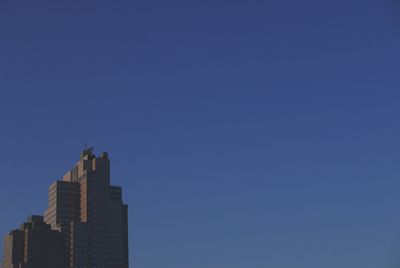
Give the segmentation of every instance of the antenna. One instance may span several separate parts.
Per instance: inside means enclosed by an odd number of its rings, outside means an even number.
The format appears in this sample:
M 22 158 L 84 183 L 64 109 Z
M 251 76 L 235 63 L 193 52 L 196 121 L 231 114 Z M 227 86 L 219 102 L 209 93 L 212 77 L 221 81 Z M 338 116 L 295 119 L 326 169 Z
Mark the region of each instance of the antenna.
M 89 147 L 86 142 L 84 142 L 84 146 L 82 147 L 84 147 L 82 155 L 91 155 L 89 156 L 93 155 L 93 153 L 94 147 Z

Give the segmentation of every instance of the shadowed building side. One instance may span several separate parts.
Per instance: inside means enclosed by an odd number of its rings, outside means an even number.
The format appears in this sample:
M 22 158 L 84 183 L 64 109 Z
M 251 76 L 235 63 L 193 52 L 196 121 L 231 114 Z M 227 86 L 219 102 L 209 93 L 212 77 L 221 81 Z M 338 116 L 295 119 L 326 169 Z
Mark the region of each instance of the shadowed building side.
M 24 231 L 20 230 L 14 230 L 9 233 L 9 234 L 5 236 L 4 240 L 3 255 L 3 268 L 18 268 L 23 261 L 24 259 Z

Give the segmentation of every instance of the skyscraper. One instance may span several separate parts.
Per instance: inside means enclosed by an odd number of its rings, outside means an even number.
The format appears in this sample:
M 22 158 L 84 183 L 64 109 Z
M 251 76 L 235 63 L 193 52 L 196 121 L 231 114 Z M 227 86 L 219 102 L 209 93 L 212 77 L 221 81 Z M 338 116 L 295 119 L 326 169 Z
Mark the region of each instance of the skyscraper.
M 110 185 L 110 161 L 107 153 L 103 153 L 96 157 L 91 148 L 86 148 L 82 153 L 79 161 L 59 180 L 53 183 L 49 188 L 48 207 L 44 216 L 44 222 L 51 226 L 51 230 L 56 230 L 64 239 L 65 262 L 68 268 L 129 268 L 128 245 L 128 207 L 122 201 L 122 191 L 121 187 Z M 9 241 L 5 253 L 5 259 L 11 259 L 19 254 L 19 250 L 10 251 Z M 15 267 L 13 266 L 4 266 L 4 268 Z M 20 234 L 16 233 L 15 238 Z

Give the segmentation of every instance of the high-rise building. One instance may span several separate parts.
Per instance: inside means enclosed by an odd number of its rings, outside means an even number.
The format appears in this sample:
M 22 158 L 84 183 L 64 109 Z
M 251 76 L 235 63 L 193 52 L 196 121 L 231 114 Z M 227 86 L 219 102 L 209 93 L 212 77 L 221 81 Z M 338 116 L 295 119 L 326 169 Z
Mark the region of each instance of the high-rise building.
M 44 216 L 44 221 L 54 231 L 58 232 L 64 239 L 65 262 L 68 268 L 129 268 L 128 245 L 128 207 L 122 202 L 122 191 L 121 187 L 110 185 L 110 161 L 107 153 L 102 153 L 97 157 L 93 152 L 91 147 L 83 151 L 79 161 L 59 180 L 53 183 L 49 188 L 49 196 L 48 207 Z M 6 238 L 5 245 L 5 251 L 8 257 L 4 259 L 4 263 L 10 263 L 10 259 L 19 258 L 20 253 L 17 249 L 9 254 L 10 243 L 17 245 L 20 234 L 16 231 L 11 237 Z M 12 266 L 4 266 L 4 268 L 15 268 Z M 13 239 L 18 240 L 14 244 Z
M 56 267 L 63 268 L 67 268 L 67 257 L 65 247 L 65 238 L 58 230 L 51 230 L 50 225 L 45 223 L 42 216 L 30 216 L 27 222 L 22 224 L 19 229 L 11 231 L 4 239 L 4 251 L 3 268 L 52 268 Z
M 98 158 L 94 155 L 91 148 L 83 151 L 80 159 L 72 169 L 65 174 L 61 180 L 52 184 L 49 189 L 49 206 L 45 213 L 45 221 L 54 229 L 58 229 L 66 235 L 70 268 L 128 268 L 128 244 L 127 205 L 122 203 L 122 187 L 110 186 L 110 161 L 107 153 L 102 153 Z

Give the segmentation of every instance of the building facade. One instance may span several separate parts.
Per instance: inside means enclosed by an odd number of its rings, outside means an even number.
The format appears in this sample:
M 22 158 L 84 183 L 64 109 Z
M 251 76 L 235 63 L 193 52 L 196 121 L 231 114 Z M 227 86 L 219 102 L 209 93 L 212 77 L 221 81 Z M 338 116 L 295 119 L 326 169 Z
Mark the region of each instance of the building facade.
M 4 239 L 4 251 L 3 268 L 55 268 L 53 267 L 67 268 L 67 258 L 65 244 L 65 238 L 58 230 L 51 230 L 50 225 L 46 224 L 42 216 L 30 216 L 27 222 L 21 224 L 20 229 L 11 231 Z
M 45 212 L 44 219 L 45 224 L 53 231 L 58 232 L 63 238 L 65 256 L 63 260 L 68 268 L 129 268 L 128 245 L 128 206 L 122 202 L 122 188 L 110 185 L 110 161 L 107 153 L 102 153 L 97 157 L 92 151 L 92 147 L 83 151 L 79 161 L 59 180 L 53 183 L 49 188 L 48 208 Z M 13 237 L 21 235 L 17 232 L 11 237 L 6 238 L 4 263 L 8 265 L 13 258 L 19 258 L 19 250 L 9 253 L 10 243 L 17 245 L 17 242 L 13 243 Z M 6 268 L 14 268 L 14 266 L 2 266 Z

